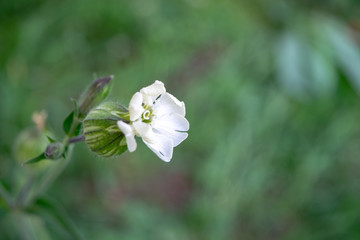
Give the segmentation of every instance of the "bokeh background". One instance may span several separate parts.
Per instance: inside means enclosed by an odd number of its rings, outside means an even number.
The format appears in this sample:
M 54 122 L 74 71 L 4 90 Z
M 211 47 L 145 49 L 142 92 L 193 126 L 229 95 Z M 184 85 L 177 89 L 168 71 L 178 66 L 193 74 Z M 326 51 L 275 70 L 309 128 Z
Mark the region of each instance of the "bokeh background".
M 40 140 L 32 116 L 34 112 L 44 110 L 47 114 L 46 127 L 40 130 L 62 139 L 62 121 L 72 108 L 71 97 L 76 98 L 93 79 L 115 74 L 110 99 L 126 105 L 134 92 L 158 79 L 164 82 L 168 91 L 186 103 L 188 120 L 191 126 L 188 139 L 174 150 L 174 157 L 170 163 L 161 162 L 139 139 L 137 151 L 109 159 L 99 158 L 89 151 L 84 143 L 77 144 L 72 161 L 46 194 L 59 203 L 82 234 L 88 239 L 277 239 L 360 239 L 360 4 L 357 0 L 299 1 L 271 0 L 216 1 L 212 0 L 129 0 L 78 0 L 74 1 L 17 0 L 0 2 L 0 182 L 11 194 L 16 195 L 26 175 L 46 166 L 18 167 L 21 159 L 33 157 L 43 150 L 46 140 Z M 71 235 L 51 218 L 29 213 L 25 216 L 30 232 L 21 235 L 21 225 L 12 218 L 12 213 L 0 198 L 0 239 L 70 239 Z

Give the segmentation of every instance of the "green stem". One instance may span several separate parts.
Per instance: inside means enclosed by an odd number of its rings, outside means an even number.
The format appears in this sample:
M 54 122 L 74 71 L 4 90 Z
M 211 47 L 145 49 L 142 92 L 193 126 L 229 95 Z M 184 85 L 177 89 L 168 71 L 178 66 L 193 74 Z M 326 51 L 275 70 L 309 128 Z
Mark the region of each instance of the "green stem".
M 67 152 L 66 157 L 54 163 L 50 170 L 47 171 L 45 175 L 41 181 L 39 186 L 32 196 L 33 197 L 30 197 L 29 201 L 25 203 L 26 206 L 28 202 L 29 203 L 32 202 L 36 197 L 40 195 L 47 190 L 50 186 L 62 172 L 70 161 L 71 159 L 72 152 L 73 148 L 73 145 L 70 145 Z
M 31 176 L 28 177 L 27 181 L 24 185 L 19 194 L 16 201 L 16 205 L 21 207 L 24 206 L 26 199 L 26 198 L 30 191 L 32 187 L 34 182 L 34 178 L 32 174 Z
M 40 195 L 48 189 L 49 187 L 56 179 L 62 172 L 70 161 L 71 159 L 72 154 L 73 146 L 69 140 L 70 140 L 80 122 L 79 121 L 78 117 L 74 115 L 74 117 L 69 133 L 65 137 L 63 140 L 63 144 L 65 145 L 65 149 L 68 148 L 68 150 L 64 153 L 66 154 L 65 158 L 56 161 L 51 168 L 46 173 L 42 179 L 38 187 L 32 196 L 27 199 L 27 195 L 24 196 L 23 205 L 25 206 L 33 201 Z

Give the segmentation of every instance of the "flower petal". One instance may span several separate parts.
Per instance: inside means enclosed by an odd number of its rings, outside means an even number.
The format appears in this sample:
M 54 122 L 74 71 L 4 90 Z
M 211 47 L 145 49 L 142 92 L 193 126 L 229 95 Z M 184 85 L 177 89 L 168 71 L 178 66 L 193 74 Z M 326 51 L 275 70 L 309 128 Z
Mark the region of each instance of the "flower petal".
M 176 113 L 184 117 L 186 112 L 184 102 L 181 102 L 176 98 L 172 95 L 168 93 L 165 93 L 160 96 L 160 98 L 156 100 L 154 105 L 153 108 L 157 116 L 168 115 L 174 113 Z
M 140 92 L 143 96 L 145 104 L 151 106 L 157 97 L 162 94 L 166 92 L 166 90 L 163 83 L 160 81 L 156 80 L 153 84 L 147 87 L 142 88 L 140 91 Z
M 143 94 L 153 96 L 157 96 L 161 94 L 166 92 L 166 90 L 164 86 L 164 83 L 158 80 L 156 80 L 153 84 L 143 88 L 139 91 Z
M 130 120 L 133 121 L 134 121 L 141 117 L 141 115 L 144 111 L 145 110 L 142 105 L 143 101 L 143 97 L 141 93 L 140 92 L 136 92 L 133 96 L 131 100 L 130 101 L 129 108 Z
M 171 130 L 159 129 L 154 129 L 154 131 L 166 136 L 170 139 L 172 140 L 173 146 L 174 147 L 178 146 L 181 142 L 182 142 L 188 137 L 188 133 L 175 131 Z
M 120 121 L 118 121 L 117 124 L 118 126 L 125 136 L 127 145 L 129 152 L 131 152 L 135 151 L 137 147 L 137 143 L 136 143 L 134 131 L 131 125 L 128 124 L 124 122 Z
M 173 154 L 173 147 L 172 140 L 167 137 L 167 136 L 160 134 L 155 133 L 151 131 L 146 136 L 142 138 L 144 143 L 161 159 L 166 162 L 170 162 L 171 159 Z
M 149 124 L 145 123 L 140 120 L 133 122 L 132 124 L 135 130 L 135 133 L 139 136 L 143 137 L 147 135 L 151 130 L 151 126 Z
M 154 118 L 152 122 L 152 124 L 153 128 L 158 129 L 168 130 L 177 131 L 188 131 L 189 129 L 189 123 L 186 118 L 176 113 L 168 115 L 163 115 L 159 117 Z

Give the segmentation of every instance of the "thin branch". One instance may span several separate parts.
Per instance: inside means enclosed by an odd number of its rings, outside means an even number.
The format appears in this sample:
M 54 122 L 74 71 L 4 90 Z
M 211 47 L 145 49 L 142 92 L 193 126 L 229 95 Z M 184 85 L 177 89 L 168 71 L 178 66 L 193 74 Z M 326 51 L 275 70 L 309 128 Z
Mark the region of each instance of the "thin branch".
M 70 144 L 84 141 L 85 140 L 85 136 L 83 135 L 79 135 L 81 136 L 77 136 L 69 139 L 68 142 Z

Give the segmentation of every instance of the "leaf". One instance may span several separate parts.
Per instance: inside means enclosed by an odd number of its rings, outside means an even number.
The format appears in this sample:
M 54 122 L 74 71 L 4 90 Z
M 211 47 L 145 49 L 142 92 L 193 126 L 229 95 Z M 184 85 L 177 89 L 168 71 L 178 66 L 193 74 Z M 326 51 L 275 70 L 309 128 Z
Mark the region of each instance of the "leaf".
M 66 118 L 63 123 L 63 128 L 64 132 L 68 135 L 71 129 L 72 124 L 74 119 L 74 111 L 72 111 Z
M 78 136 L 80 134 L 82 126 L 81 124 L 78 124 L 74 132 L 73 136 Z
M 48 136 L 47 137 L 50 143 L 56 142 L 56 140 Z
M 74 106 L 74 110 L 73 111 L 76 117 L 80 116 L 79 115 L 79 107 L 77 103 L 76 99 L 71 98 L 72 103 L 73 101 Z
M 45 153 L 42 153 L 36 157 L 33 158 L 23 163 L 24 164 L 31 164 L 47 159 L 45 155 Z
M 26 209 L 28 212 L 33 213 L 41 217 L 49 223 L 53 225 L 56 224 L 59 226 L 51 226 L 54 227 L 61 227 L 67 234 L 71 235 L 72 239 L 84 239 L 84 238 L 72 221 L 62 207 L 53 200 L 47 197 L 39 197 L 33 204 L 33 205 Z
M 77 125 L 73 133 L 70 133 L 72 125 L 73 125 L 75 117 L 76 118 L 78 118 L 79 114 L 80 114 L 78 105 L 75 99 L 70 99 L 72 100 L 74 105 L 74 109 L 67 117 L 64 121 L 63 124 L 63 128 L 64 132 L 68 135 L 75 136 L 79 135 L 79 134 L 81 130 L 81 124 L 77 124 Z

